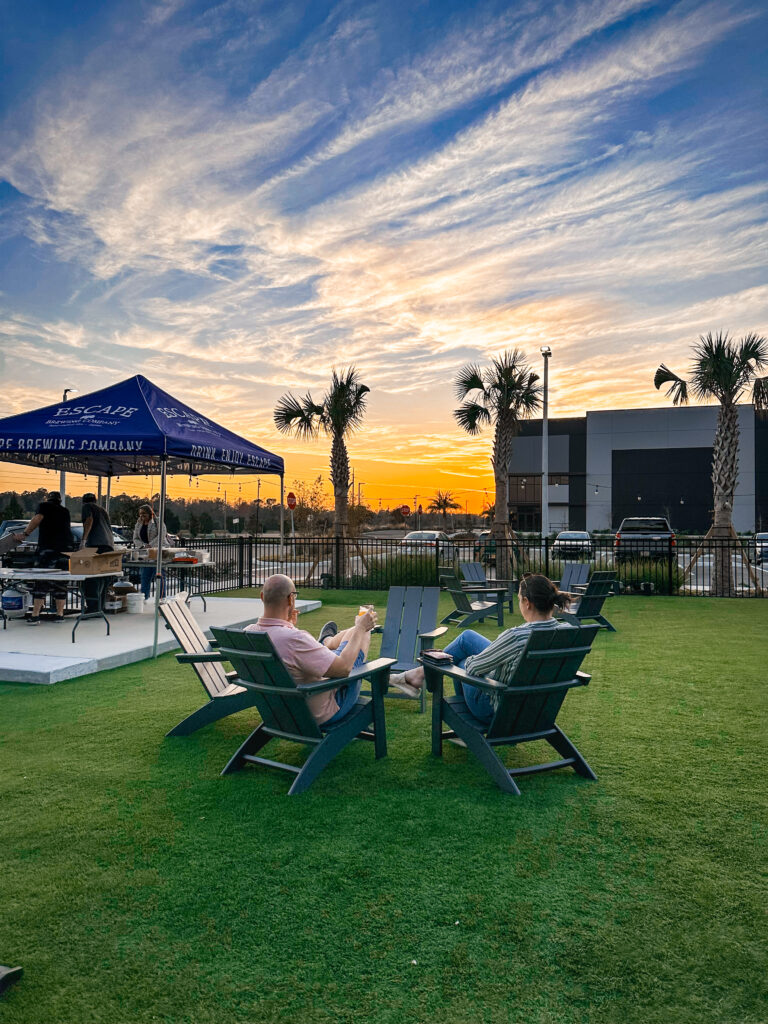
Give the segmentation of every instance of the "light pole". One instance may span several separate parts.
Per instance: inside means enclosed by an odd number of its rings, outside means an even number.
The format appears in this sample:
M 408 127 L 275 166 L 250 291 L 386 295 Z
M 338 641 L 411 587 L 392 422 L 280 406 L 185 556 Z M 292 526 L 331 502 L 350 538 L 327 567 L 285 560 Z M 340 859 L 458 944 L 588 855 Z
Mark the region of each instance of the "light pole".
M 59 488 L 62 500 L 62 505 L 66 506 L 66 472 L 62 470 L 60 473 L 60 484 Z M 73 393 L 77 393 L 78 389 L 74 388 L 66 388 L 63 392 L 62 402 L 66 403 L 68 394 Z
M 545 541 L 549 534 L 548 482 L 548 367 L 551 350 L 550 346 L 542 346 L 540 350 L 544 360 L 542 416 L 542 517 L 541 529 L 542 537 Z

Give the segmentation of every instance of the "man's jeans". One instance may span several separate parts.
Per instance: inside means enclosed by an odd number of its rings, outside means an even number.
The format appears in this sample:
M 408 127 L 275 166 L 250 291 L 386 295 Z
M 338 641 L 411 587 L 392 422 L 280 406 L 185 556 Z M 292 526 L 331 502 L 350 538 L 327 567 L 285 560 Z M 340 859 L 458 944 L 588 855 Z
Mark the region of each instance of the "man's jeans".
M 340 721 L 349 713 L 356 703 L 362 686 L 362 680 L 358 680 L 352 683 L 341 685 L 335 693 L 335 699 L 340 709 L 329 719 L 322 723 L 323 726 L 334 724 Z M 365 663 L 365 654 L 360 650 L 352 668 L 357 669 Z M 347 645 L 347 641 L 342 641 L 334 653 L 338 656 Z
M 445 647 L 445 651 L 452 656 L 456 665 L 463 668 L 467 658 L 480 653 L 490 645 L 491 641 L 475 631 L 467 628 Z M 460 684 L 454 680 L 454 686 L 457 696 L 463 696 L 468 708 L 472 714 L 484 722 L 490 722 L 495 710 L 491 701 L 491 695 L 480 689 L 469 684 Z

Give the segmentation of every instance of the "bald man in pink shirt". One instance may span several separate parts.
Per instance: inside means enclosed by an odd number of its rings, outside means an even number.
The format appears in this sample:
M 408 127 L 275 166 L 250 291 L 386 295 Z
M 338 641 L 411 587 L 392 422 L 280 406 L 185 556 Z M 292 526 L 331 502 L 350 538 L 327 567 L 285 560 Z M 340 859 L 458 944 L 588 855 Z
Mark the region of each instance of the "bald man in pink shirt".
M 264 614 L 257 622 L 246 627 L 246 631 L 260 631 L 268 634 L 279 656 L 297 685 L 312 683 L 324 678 L 346 678 L 351 671 L 365 663 L 370 643 L 371 631 L 377 623 L 377 616 L 373 609 L 356 618 L 354 626 L 326 638 L 322 643 L 306 631 L 297 628 L 296 587 L 290 577 L 277 573 L 265 581 L 261 596 L 264 606 Z M 318 723 L 328 723 L 342 719 L 356 703 L 361 686 L 359 681 L 309 697 L 307 703 Z

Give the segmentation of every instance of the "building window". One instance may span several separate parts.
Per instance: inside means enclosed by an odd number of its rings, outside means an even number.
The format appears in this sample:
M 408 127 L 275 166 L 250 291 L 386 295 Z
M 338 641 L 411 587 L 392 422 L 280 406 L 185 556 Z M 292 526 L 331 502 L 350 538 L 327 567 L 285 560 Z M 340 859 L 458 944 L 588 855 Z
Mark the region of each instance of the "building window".
M 548 473 L 548 481 L 550 486 L 569 486 L 569 474 L 558 474 Z
M 509 475 L 509 503 L 514 505 L 527 504 L 541 504 L 541 475 L 518 475 Z

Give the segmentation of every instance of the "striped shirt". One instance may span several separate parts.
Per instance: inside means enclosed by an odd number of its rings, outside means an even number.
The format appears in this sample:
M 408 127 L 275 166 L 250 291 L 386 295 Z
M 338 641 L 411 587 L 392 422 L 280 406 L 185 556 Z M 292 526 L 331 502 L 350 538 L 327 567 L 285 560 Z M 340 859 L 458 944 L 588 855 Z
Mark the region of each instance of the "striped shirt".
M 505 631 L 483 651 L 466 659 L 464 667 L 469 674 L 480 676 L 488 676 L 505 685 L 509 684 L 522 657 L 524 649 L 533 630 L 557 628 L 560 624 L 556 618 L 527 622 Z

